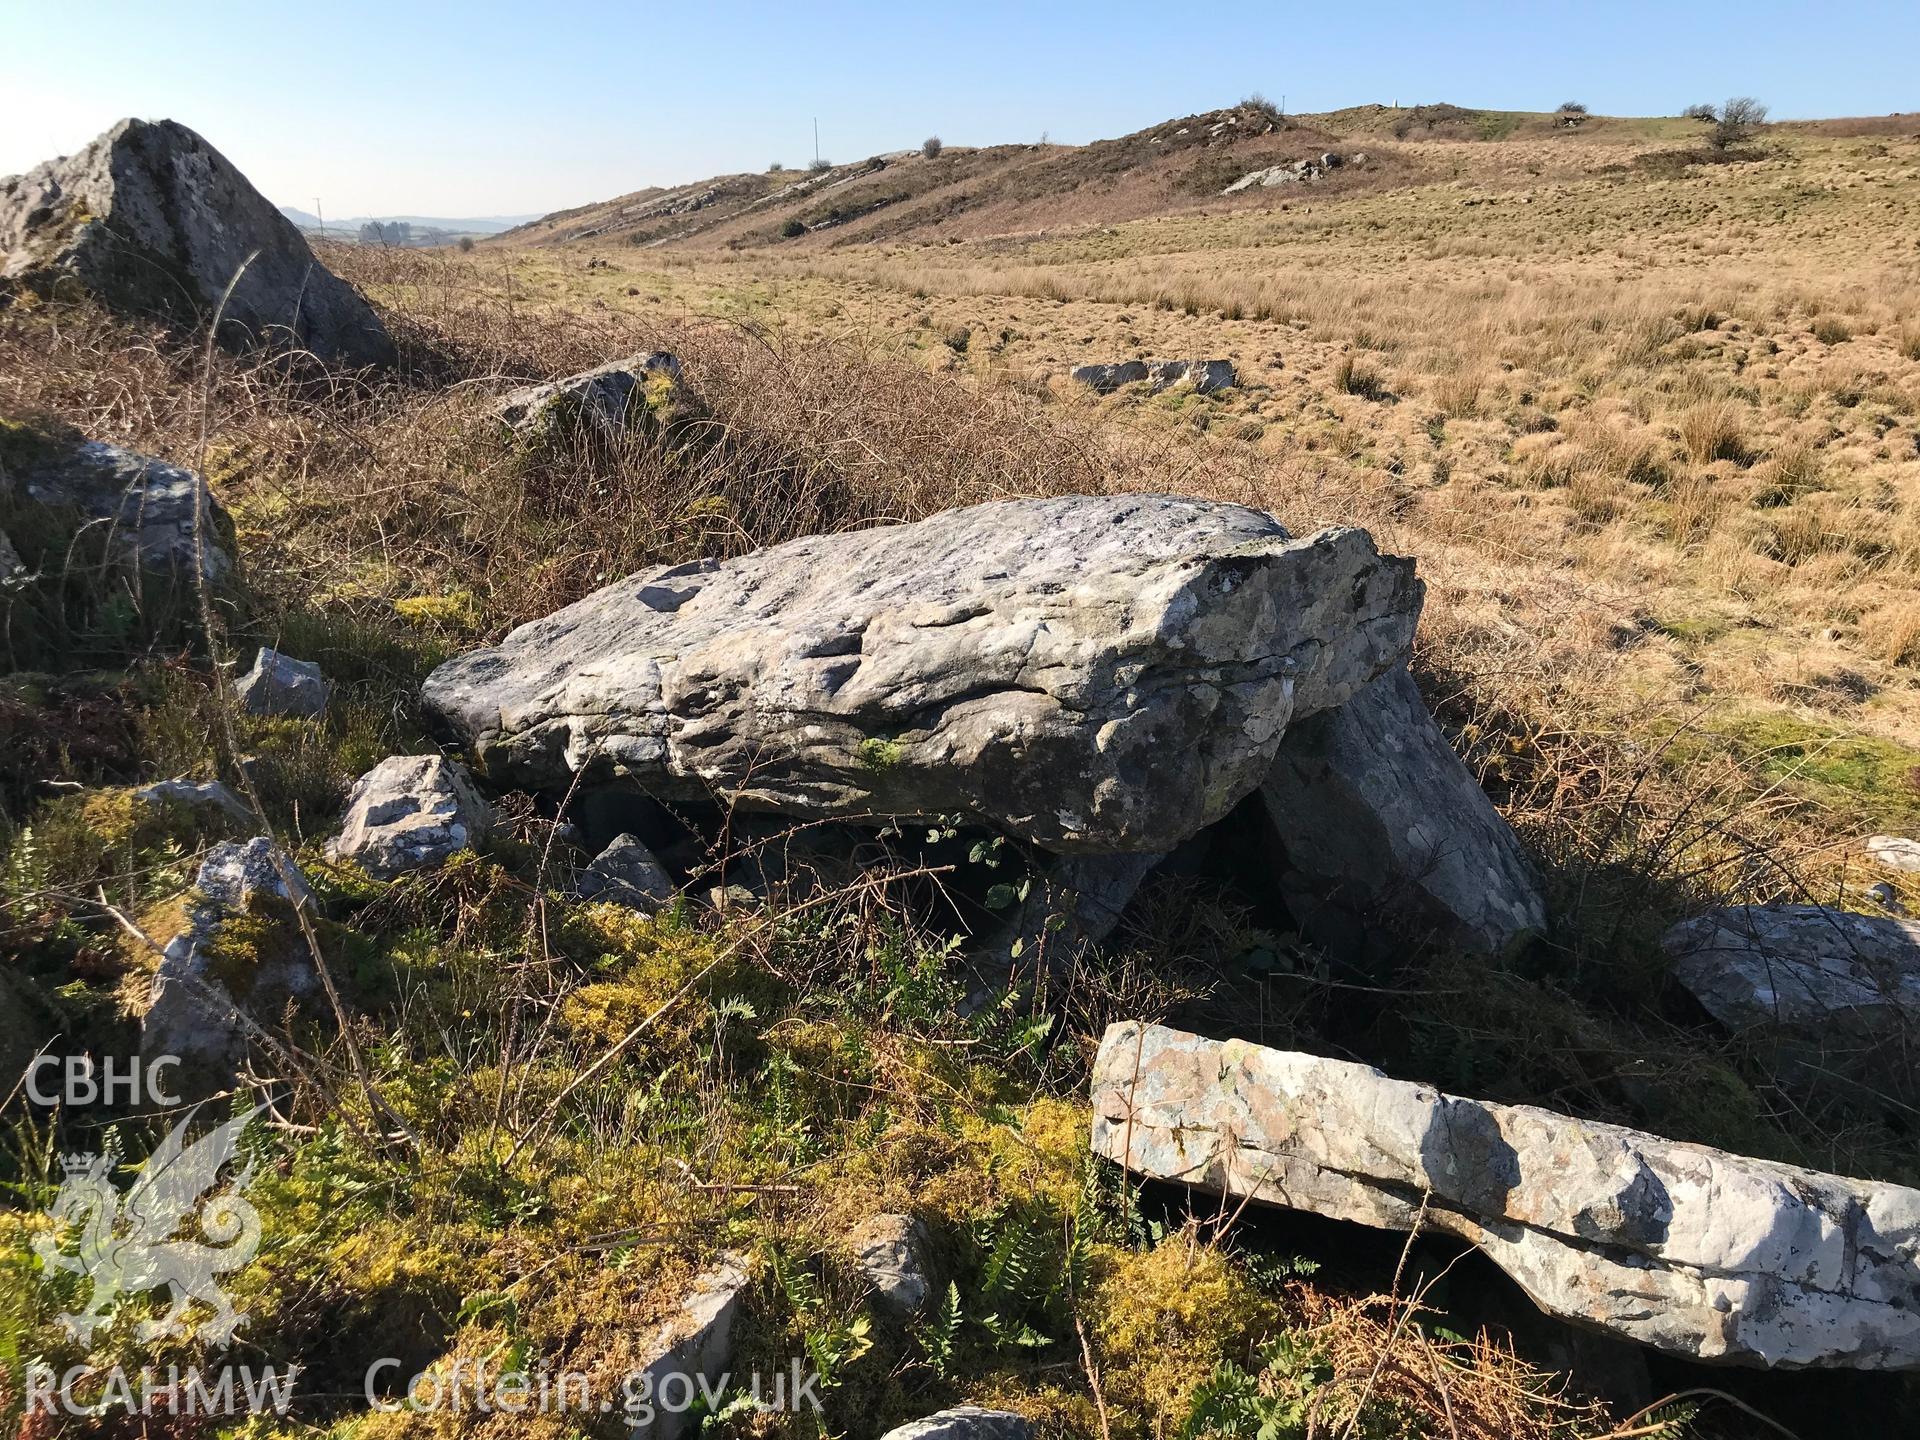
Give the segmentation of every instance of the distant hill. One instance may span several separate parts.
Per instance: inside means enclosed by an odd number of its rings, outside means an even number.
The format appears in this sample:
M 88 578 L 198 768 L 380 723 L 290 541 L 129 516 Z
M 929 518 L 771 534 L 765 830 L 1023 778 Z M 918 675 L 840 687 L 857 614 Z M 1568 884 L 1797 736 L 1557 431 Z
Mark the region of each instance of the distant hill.
M 327 217 L 324 226 L 325 237 L 333 239 L 357 240 L 363 226 L 375 223 L 383 225 L 405 224 L 414 234 L 413 244 L 435 244 L 465 236 L 481 237 L 495 235 L 539 217 L 524 214 L 508 216 L 471 217 L 452 218 L 410 215 Z M 281 206 L 279 211 L 305 233 L 318 234 L 322 232 L 321 217 L 293 206 Z
M 587 241 L 697 249 L 828 248 L 872 242 L 943 242 L 1223 208 L 1254 208 L 1396 184 L 1446 167 L 1435 146 L 1509 139 L 1543 147 L 1529 165 L 1552 164 L 1551 145 L 1576 147 L 1616 145 L 1623 149 L 1689 138 L 1699 127 L 1680 119 L 1628 119 L 1573 113 L 1488 111 L 1445 104 L 1406 106 L 1365 105 L 1322 115 L 1287 116 L 1257 98 L 1228 108 L 1163 122 L 1126 136 L 1079 145 L 1029 144 L 897 151 L 823 169 L 724 175 L 682 186 L 654 187 L 548 215 L 505 232 L 503 242 L 542 245 Z M 1293 169 L 1293 176 L 1228 190 L 1237 180 L 1272 167 Z

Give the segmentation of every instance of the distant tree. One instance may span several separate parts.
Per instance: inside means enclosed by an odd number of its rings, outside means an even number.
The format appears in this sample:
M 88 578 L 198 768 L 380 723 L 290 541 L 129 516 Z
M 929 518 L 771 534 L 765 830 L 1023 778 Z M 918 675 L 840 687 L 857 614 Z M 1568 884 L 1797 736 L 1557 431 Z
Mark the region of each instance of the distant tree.
M 782 238 L 795 238 L 806 233 L 808 228 L 804 222 L 797 217 L 791 217 L 783 223 L 781 230 Z
M 784 163 L 776 160 L 768 166 L 769 173 L 779 174 L 784 172 L 786 168 Z
M 380 222 L 376 220 L 366 222 L 360 227 L 359 240 L 362 245 L 378 245 L 384 247 L 403 247 L 409 245 L 412 239 L 412 226 L 405 221 Z
M 1262 93 L 1255 91 L 1242 100 L 1240 107 L 1243 111 L 1249 112 L 1269 123 L 1277 125 L 1281 123 L 1283 117 L 1278 107 L 1268 100 Z
M 823 157 L 817 157 L 809 163 L 809 171 L 813 173 L 821 173 L 833 168 L 833 162 Z
M 1711 104 L 1702 103 L 1688 106 L 1682 112 L 1682 118 L 1711 123 L 1718 121 L 1718 113 L 1716 107 Z
M 472 236 L 461 236 L 458 242 L 458 249 L 464 253 L 470 253 L 475 247 L 475 242 Z
M 928 136 L 921 146 L 921 152 L 925 158 L 932 159 L 939 156 L 943 148 L 943 143 L 938 135 Z
M 1729 99 L 1721 109 L 1718 121 L 1708 143 L 1716 150 L 1727 150 L 1747 139 L 1753 130 L 1765 122 L 1769 108 L 1752 97 L 1741 96 Z
M 1583 103 L 1576 101 L 1566 101 L 1559 106 L 1557 113 L 1568 116 L 1584 116 L 1588 114 L 1588 107 Z

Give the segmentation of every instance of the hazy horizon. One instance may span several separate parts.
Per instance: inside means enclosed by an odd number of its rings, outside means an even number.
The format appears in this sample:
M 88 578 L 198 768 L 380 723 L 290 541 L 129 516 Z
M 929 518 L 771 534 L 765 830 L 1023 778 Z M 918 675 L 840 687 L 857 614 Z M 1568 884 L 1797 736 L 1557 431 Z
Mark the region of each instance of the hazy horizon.
M 1281 8 L 1235 17 L 1230 47 L 1170 43 L 1165 9 L 1135 4 L 1029 9 L 990 2 L 959 16 L 908 14 L 865 2 L 814 14 L 739 2 L 666 15 L 592 1 L 561 28 L 494 1 L 399 8 L 352 0 L 324 11 L 265 12 L 225 1 L 160 12 L 131 3 L 57 8 L 0 0 L 12 40 L 0 62 L 0 175 L 76 150 L 124 115 L 173 118 L 204 134 L 278 204 L 337 216 L 543 214 L 644 188 L 811 160 L 816 116 L 822 155 L 841 161 L 912 146 L 931 133 L 954 145 L 1099 140 L 1262 93 L 1297 114 L 1369 103 L 1451 103 L 1497 109 L 1548 110 L 1569 99 L 1612 115 L 1673 115 L 1687 104 L 1753 93 L 1780 119 L 1883 114 L 1920 107 L 1909 58 L 1920 39 L 1920 8 L 1876 3 L 1813 9 L 1763 0 L 1735 14 L 1630 4 L 1596 15 L 1512 5 L 1463 5 L 1450 14 L 1399 2 L 1369 12 L 1364 30 Z M 1846 66 L 1807 65 L 1810 54 L 1848 55 Z

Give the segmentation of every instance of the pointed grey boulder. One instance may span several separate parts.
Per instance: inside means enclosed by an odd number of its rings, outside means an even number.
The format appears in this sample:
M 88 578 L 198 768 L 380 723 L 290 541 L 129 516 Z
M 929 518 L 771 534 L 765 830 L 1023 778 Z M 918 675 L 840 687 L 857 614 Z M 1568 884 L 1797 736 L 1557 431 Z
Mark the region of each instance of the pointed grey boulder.
M 116 309 L 195 326 L 211 317 L 229 283 L 240 273 L 225 308 L 220 340 L 234 350 L 258 345 L 307 348 L 327 360 L 353 365 L 381 364 L 392 357 L 393 345 L 382 322 L 360 294 L 321 265 L 300 233 L 213 145 L 177 121 L 124 119 L 72 156 L 50 160 L 23 174 L 0 179 L 0 277 L 46 294 L 83 291 Z
M 243 709 L 253 715 L 310 718 L 324 711 L 332 689 L 317 663 L 296 659 L 264 645 L 258 651 L 251 669 L 235 683 L 235 693 Z

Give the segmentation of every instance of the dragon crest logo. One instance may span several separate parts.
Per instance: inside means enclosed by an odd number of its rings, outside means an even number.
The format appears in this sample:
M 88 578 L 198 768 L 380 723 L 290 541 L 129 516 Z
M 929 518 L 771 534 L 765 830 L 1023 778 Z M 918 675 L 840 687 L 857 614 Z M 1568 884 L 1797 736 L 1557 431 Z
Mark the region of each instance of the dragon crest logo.
M 216 1193 L 210 1194 L 237 1153 L 241 1134 L 263 1105 L 236 1117 L 189 1144 L 186 1135 L 195 1115 L 189 1112 L 147 1160 L 136 1183 L 123 1197 L 112 1182 L 110 1161 L 90 1154 L 64 1158 L 65 1179 L 50 1211 L 57 1231 L 37 1237 L 33 1246 L 48 1268 L 76 1273 L 92 1281 L 91 1295 L 84 1309 L 58 1317 L 69 1334 L 86 1344 L 120 1298 L 167 1288 L 171 1295 L 167 1313 L 136 1328 L 140 1340 L 198 1338 L 224 1348 L 249 1317 L 236 1311 L 215 1280 L 251 1261 L 261 1240 L 258 1213 L 243 1196 L 254 1175 L 249 1162 Z M 214 1311 L 198 1328 L 188 1326 L 186 1313 L 195 1301 Z M 205 1242 L 175 1235 L 196 1218 Z M 62 1244 L 78 1233 L 71 1251 Z

